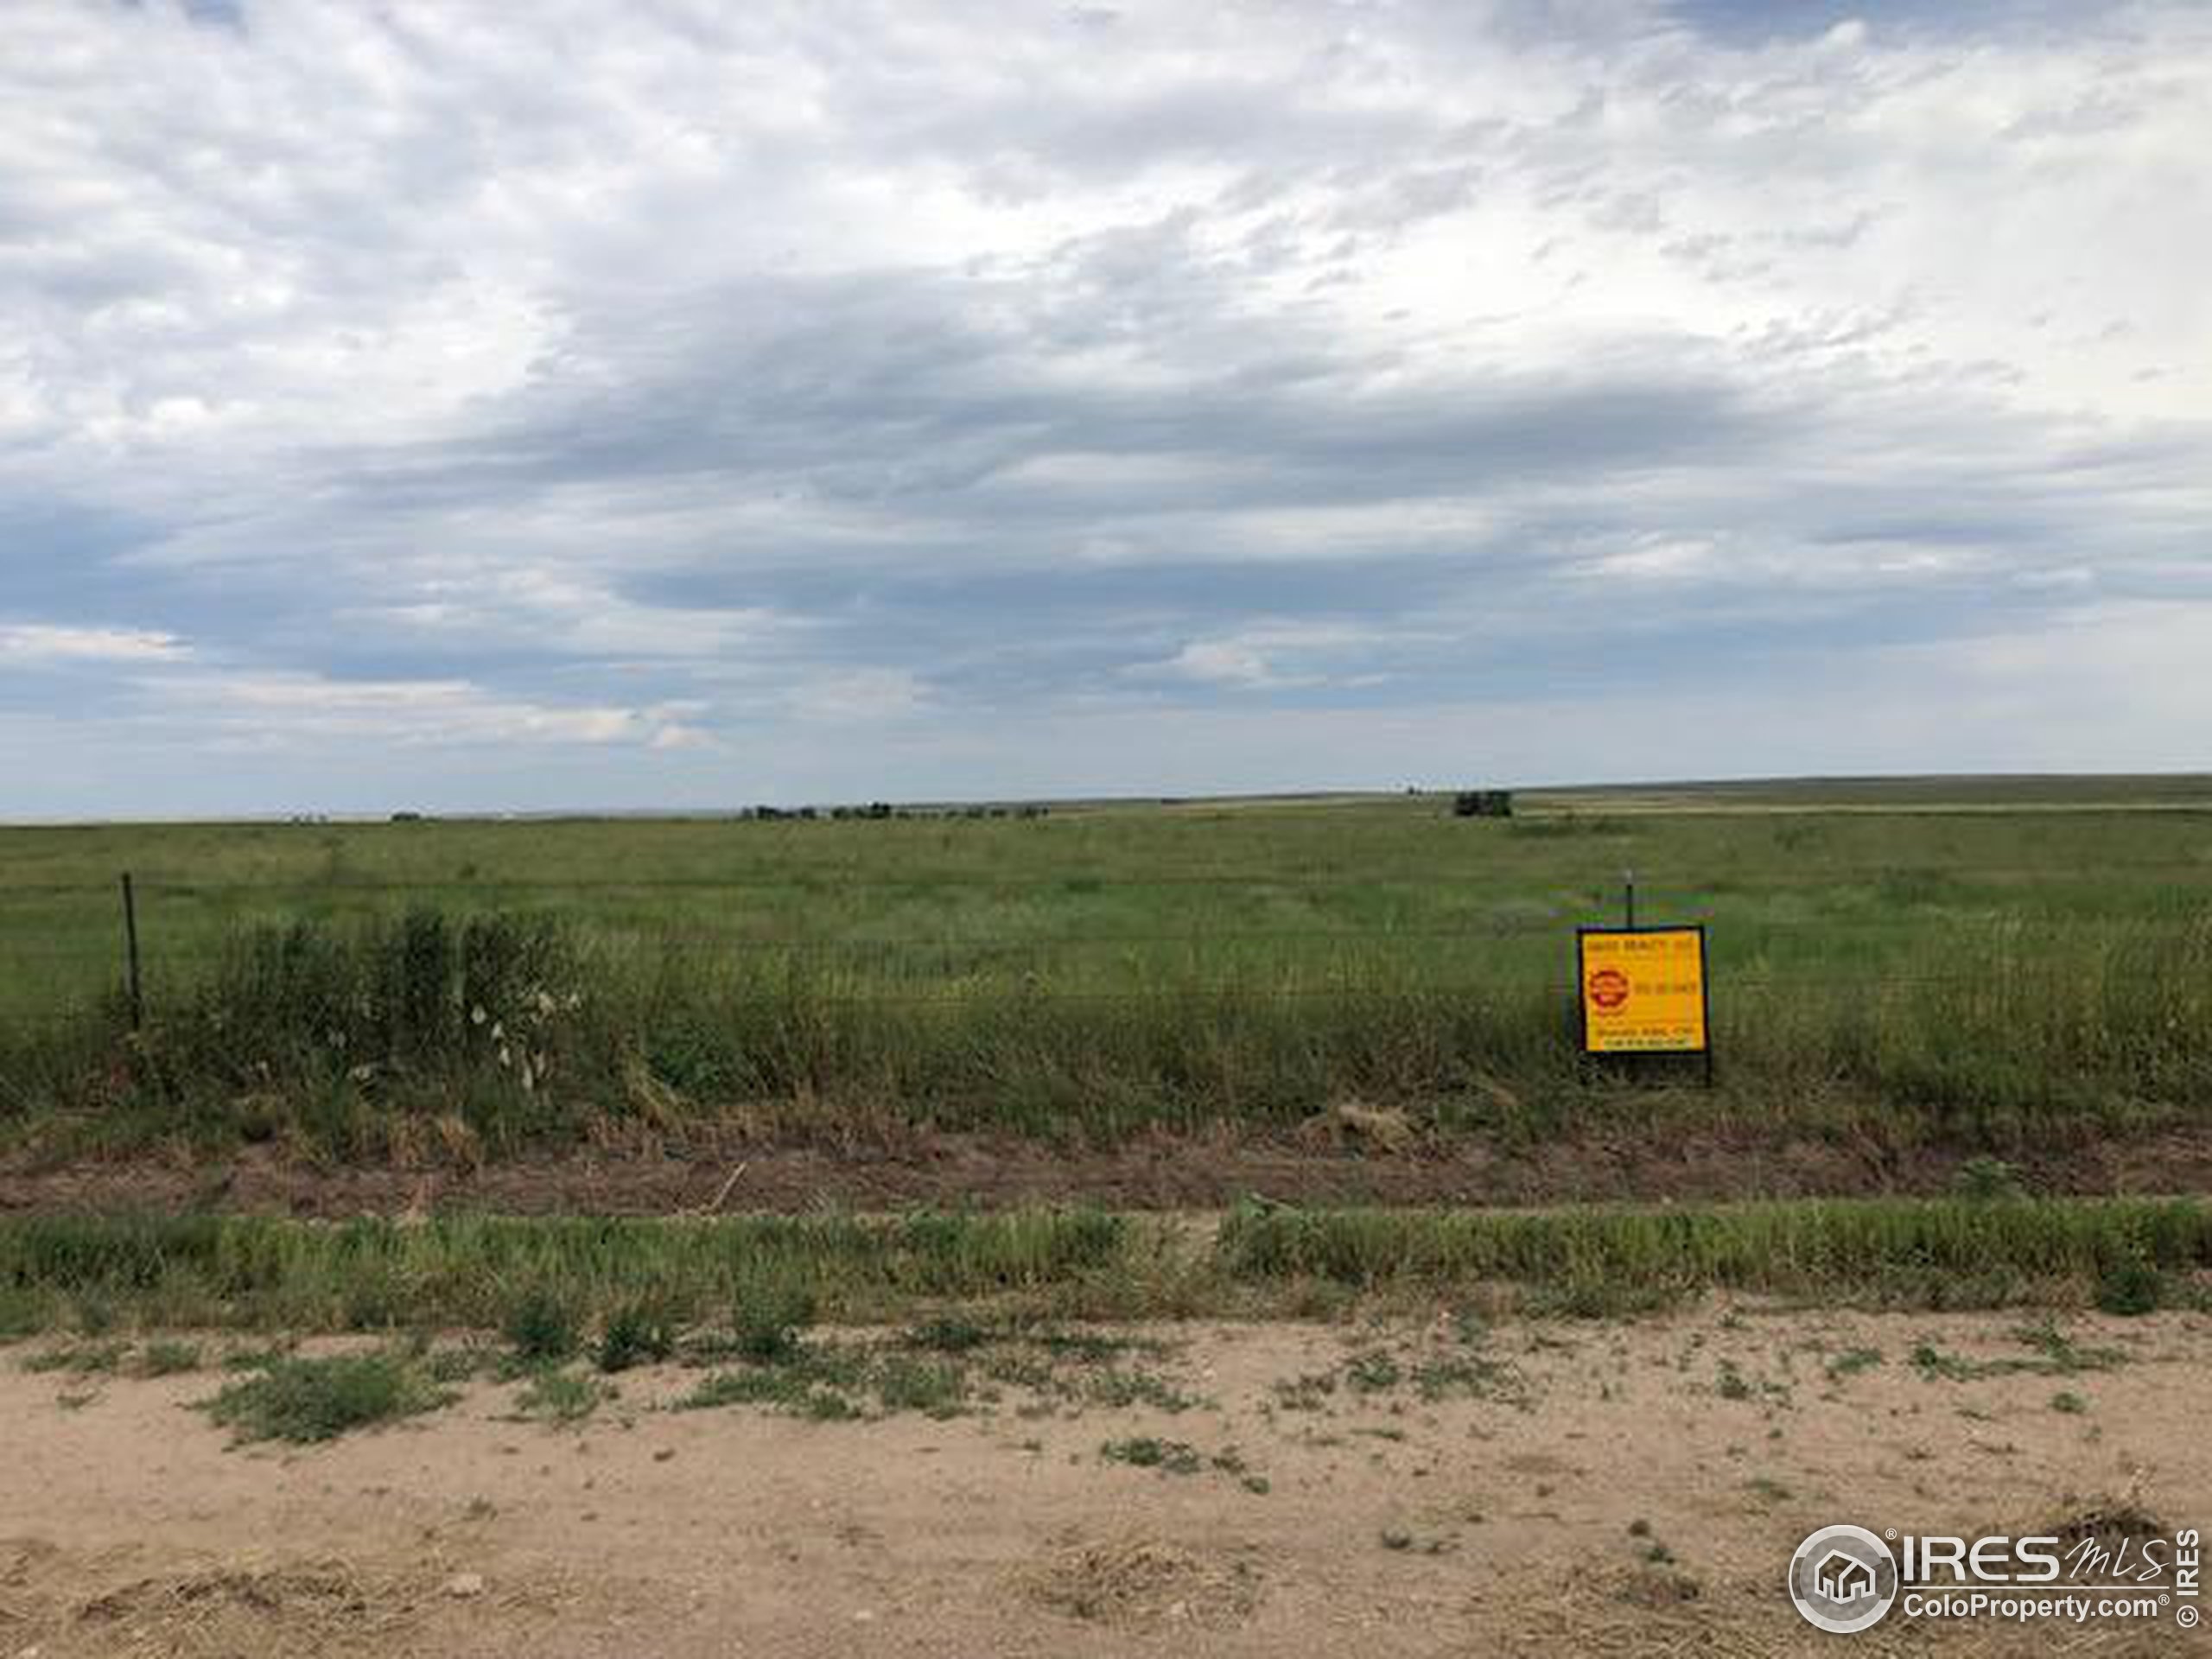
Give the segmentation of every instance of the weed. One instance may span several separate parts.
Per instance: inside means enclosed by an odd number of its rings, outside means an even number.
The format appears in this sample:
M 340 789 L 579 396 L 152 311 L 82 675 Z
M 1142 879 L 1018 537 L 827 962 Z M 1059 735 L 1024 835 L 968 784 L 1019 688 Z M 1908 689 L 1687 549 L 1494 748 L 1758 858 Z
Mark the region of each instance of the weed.
M 1286 1409 L 1303 1411 L 1320 1410 L 1337 1389 L 1338 1380 L 1334 1373 L 1309 1373 L 1288 1379 L 1277 1379 L 1271 1387 L 1277 1402 Z
M 914 1410 L 938 1419 L 957 1415 L 963 1408 L 967 1396 L 966 1379 L 958 1367 L 950 1364 L 922 1363 L 900 1356 L 884 1360 L 874 1371 L 872 1381 L 880 1402 L 886 1411 Z
M 451 1346 L 432 1350 L 424 1356 L 423 1361 L 426 1372 L 433 1381 L 441 1383 L 455 1383 L 470 1380 L 493 1363 L 494 1357 L 486 1350 L 466 1346 Z
M 455 1395 L 436 1385 L 406 1357 L 390 1351 L 319 1358 L 284 1357 L 272 1360 L 256 1375 L 227 1385 L 203 1406 L 216 1422 L 232 1429 L 238 1442 L 274 1440 L 302 1443 L 325 1442 L 351 1429 L 431 1411 L 449 1403 Z
M 591 1376 L 550 1368 L 535 1373 L 517 1395 L 516 1404 L 521 1414 L 559 1424 L 575 1423 L 589 1416 L 607 1395 L 607 1387 Z
M 1134 1467 L 1157 1469 L 1166 1473 L 1187 1476 L 1201 1472 L 1205 1462 L 1197 1450 L 1187 1443 L 1150 1437 L 1136 1437 L 1103 1442 L 1099 1454 L 1108 1461 L 1121 1462 Z
M 734 1302 L 732 1319 L 734 1351 L 742 1357 L 760 1364 L 785 1363 L 796 1357 L 801 1350 L 801 1332 L 814 1320 L 816 1310 L 813 1296 L 796 1282 L 765 1281 L 744 1286 Z
M 112 1374 L 120 1370 L 130 1351 L 128 1343 L 79 1343 L 28 1356 L 22 1362 L 23 1370 L 35 1373 L 64 1372 L 79 1376 L 99 1374 Z
M 1498 1398 L 1521 1399 L 1525 1389 L 1519 1372 L 1510 1363 L 1478 1356 L 1456 1356 L 1417 1363 L 1410 1376 L 1422 1400 L 1432 1402 L 1455 1397 L 1479 1400 Z
M 620 1304 L 607 1314 L 591 1357 L 601 1372 L 615 1373 L 645 1363 L 666 1361 L 675 1351 L 677 1336 L 674 1322 L 666 1308 L 652 1299 L 639 1299 Z
M 2053 1395 L 2050 1402 L 2050 1408 L 2055 1412 L 2068 1414 L 2081 1414 L 2088 1411 L 2088 1403 L 2085 1397 L 2075 1392 L 2062 1390 Z
M 677 1409 L 708 1409 L 735 1404 L 764 1404 L 791 1414 L 816 1421 L 842 1421 L 858 1418 L 860 1410 L 843 1392 L 811 1382 L 801 1368 L 787 1364 L 750 1370 L 717 1371 L 707 1376 L 675 1404 Z
M 147 1344 L 137 1355 L 133 1369 L 141 1377 L 154 1378 L 196 1371 L 201 1365 L 201 1350 L 198 1344 L 175 1340 L 156 1340 Z
M 576 1352 L 580 1345 L 577 1312 L 570 1300 L 545 1287 L 532 1287 L 510 1305 L 503 1322 L 503 1332 L 521 1363 L 537 1365 L 566 1360 Z
M 1182 1413 L 1200 1402 L 1157 1375 L 1147 1371 L 1114 1368 L 1085 1378 L 1082 1394 L 1088 1402 L 1111 1408 L 1147 1406 L 1172 1414 Z
M 1826 1373 L 1831 1379 L 1839 1381 L 1880 1365 L 1885 1362 L 1880 1350 L 1869 1347 L 1853 1347 L 1829 1359 L 1825 1367 Z
M 2037 1351 L 2042 1363 L 2027 1367 L 2051 1376 L 2113 1370 L 2128 1363 L 2128 1356 L 2121 1350 L 2107 1347 L 2082 1348 L 2048 1319 L 2040 1324 L 2016 1328 L 2013 1333 L 2016 1339 Z
M 2016 1374 L 2054 1376 L 2109 1370 L 2127 1363 L 2127 1356 L 2117 1349 L 2079 1347 L 2052 1324 L 2016 1329 L 2014 1338 L 2036 1351 L 2032 1357 L 2005 1357 L 1975 1361 L 1941 1351 L 1925 1340 L 1916 1345 L 1910 1358 L 1923 1377 L 1958 1382 Z
M 2165 1276 L 2152 1265 L 2143 1261 L 2126 1261 L 2111 1267 L 2099 1281 L 2096 1301 L 2101 1311 L 2120 1316 L 2138 1316 L 2155 1312 L 2166 1299 Z
M 1370 1351 L 1354 1356 L 1345 1363 L 1344 1375 L 1354 1389 L 1363 1393 L 1382 1392 L 1397 1387 L 1403 1379 L 1402 1370 L 1395 1357 L 1381 1351 Z

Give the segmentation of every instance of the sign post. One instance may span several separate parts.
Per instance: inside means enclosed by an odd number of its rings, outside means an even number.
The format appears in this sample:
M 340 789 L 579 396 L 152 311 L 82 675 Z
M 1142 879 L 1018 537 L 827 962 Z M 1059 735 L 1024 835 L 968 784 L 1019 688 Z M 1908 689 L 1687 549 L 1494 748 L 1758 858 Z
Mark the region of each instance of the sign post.
M 1586 926 L 1577 929 L 1578 1001 L 1583 1052 L 1591 1056 L 1701 1055 L 1708 1087 L 1713 1075 L 1705 930 L 1702 925 L 1631 926 Z

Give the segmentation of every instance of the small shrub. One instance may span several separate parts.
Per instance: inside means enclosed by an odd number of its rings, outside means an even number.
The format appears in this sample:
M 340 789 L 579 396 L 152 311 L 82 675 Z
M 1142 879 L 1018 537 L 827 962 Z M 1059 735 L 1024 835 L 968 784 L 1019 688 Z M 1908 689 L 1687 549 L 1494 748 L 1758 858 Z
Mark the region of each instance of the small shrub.
M 787 1363 L 801 1351 L 801 1333 L 815 1319 L 815 1305 L 811 1294 L 803 1287 L 787 1281 L 770 1280 L 747 1286 L 740 1292 L 732 1313 L 735 1351 L 742 1357 L 759 1364 Z
M 148 1344 L 137 1357 L 135 1367 L 137 1374 L 143 1377 L 153 1378 L 196 1371 L 201 1364 L 201 1351 L 197 1344 L 178 1341 L 156 1341 Z
M 540 1287 L 527 1292 L 512 1306 L 503 1325 L 504 1333 L 521 1360 L 533 1364 L 556 1363 L 571 1357 L 578 1349 L 580 1340 L 575 1313 L 569 1305 L 550 1290 Z
M 965 1401 L 966 1382 L 958 1366 L 925 1363 L 901 1357 L 887 1359 L 876 1375 L 875 1389 L 881 1405 L 887 1411 L 913 1410 L 940 1419 L 957 1414 Z
M 2164 1276 L 2146 1262 L 2133 1261 L 2121 1263 L 2108 1271 L 2098 1285 L 2097 1305 L 2102 1312 L 2120 1316 L 2139 1316 L 2155 1312 L 2164 1299 Z
M 454 1383 L 470 1380 L 485 1369 L 491 1357 L 486 1350 L 463 1346 L 435 1349 L 429 1353 L 424 1362 L 428 1373 L 433 1381 L 442 1383 Z
M 607 1395 L 607 1388 L 589 1376 L 562 1370 L 548 1370 L 535 1374 L 517 1396 L 517 1406 L 523 1414 L 559 1424 L 575 1422 L 588 1416 Z
M 673 1353 L 677 1343 L 674 1322 L 664 1307 L 650 1300 L 627 1301 L 607 1313 L 592 1357 L 601 1372 L 616 1373 L 642 1363 L 664 1361 Z
M 1386 1391 L 1397 1386 L 1402 1379 L 1402 1370 L 1395 1359 L 1386 1352 L 1374 1351 L 1355 1356 L 1346 1363 L 1345 1375 L 1355 1388 L 1363 1393 Z
M 709 1409 L 735 1404 L 763 1404 L 816 1421 L 850 1421 L 861 1415 L 859 1409 L 842 1391 L 814 1382 L 798 1367 L 778 1367 L 767 1369 L 715 1372 L 702 1379 L 689 1395 L 676 1402 L 676 1409 Z
M 399 1354 L 384 1352 L 319 1358 L 283 1357 L 272 1361 L 259 1374 L 227 1385 L 204 1407 L 215 1421 L 233 1430 L 239 1442 L 276 1440 L 296 1443 L 326 1442 L 351 1429 L 437 1409 L 455 1398 Z
M 62 1371 L 75 1376 L 117 1373 L 129 1351 L 125 1343 L 78 1344 L 29 1356 L 22 1363 L 26 1371 L 39 1373 Z
M 1204 1468 L 1204 1459 L 1195 1448 L 1185 1442 L 1147 1437 L 1137 1437 L 1105 1442 L 1101 1446 L 1101 1456 L 1108 1460 L 1123 1463 L 1134 1467 L 1154 1468 L 1175 1475 L 1196 1475 Z
M 1145 1406 L 1173 1414 L 1180 1413 L 1200 1403 L 1160 1376 L 1148 1371 L 1114 1368 L 1088 1378 L 1083 1390 L 1087 1400 L 1114 1409 Z
M 1839 1380 L 1883 1364 L 1883 1355 L 1879 1350 L 1867 1347 L 1855 1347 L 1836 1356 L 1829 1361 L 1825 1368 L 1827 1374 L 1831 1379 Z

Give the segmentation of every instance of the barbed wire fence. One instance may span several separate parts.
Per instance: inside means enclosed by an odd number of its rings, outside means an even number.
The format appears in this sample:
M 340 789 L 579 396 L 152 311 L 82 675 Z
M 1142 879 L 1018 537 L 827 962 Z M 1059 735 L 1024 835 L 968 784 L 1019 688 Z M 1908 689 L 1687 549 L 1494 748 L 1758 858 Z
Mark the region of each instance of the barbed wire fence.
M 601 949 L 704 972 L 717 965 L 770 961 L 836 970 L 866 988 L 812 991 L 810 1001 L 825 1007 L 955 1007 L 976 1000 L 980 973 L 997 975 L 987 988 L 1055 1003 L 1136 1004 L 1171 996 L 1304 1001 L 1404 989 L 1330 969 L 1427 951 L 1419 966 L 1452 972 L 1423 981 L 1425 994 L 1481 997 L 1517 989 L 1571 997 L 1574 926 L 1614 919 L 1594 903 L 1583 913 L 1463 915 L 1446 921 L 1326 925 L 1103 926 L 1022 932 L 821 931 L 574 911 L 578 898 L 806 894 L 823 889 L 985 899 L 1109 898 L 1141 888 L 1252 890 L 1303 898 L 1357 887 L 1423 890 L 1466 880 L 1466 871 L 1147 870 L 1138 875 L 1066 871 L 1041 879 L 823 872 L 531 879 L 332 877 L 251 881 L 118 874 L 115 883 L 22 881 L 0 885 L 0 968 L 15 982 L 0 998 L 0 1029 L 66 1023 L 120 1005 L 136 1025 L 230 956 L 236 927 L 293 919 L 343 924 L 438 904 L 457 916 L 520 910 L 560 914 Z M 1666 918 L 1715 928 L 1715 992 L 1723 995 L 1807 987 L 1870 992 L 1954 989 L 1987 982 L 1987 966 L 1939 971 L 1769 961 L 1765 947 L 1778 940 L 1895 937 L 1929 927 L 1927 918 L 1754 917 L 1725 926 L 1709 906 Z M 1129 970 L 1267 950 L 1297 957 L 1301 981 L 1243 974 L 1211 981 L 1183 976 L 1157 985 L 1103 986 L 1054 981 L 1087 953 L 1153 953 Z M 2052 936 L 2128 929 L 2133 937 L 2212 937 L 2212 911 L 2183 907 L 2171 916 L 2117 918 L 2061 912 L 1992 919 L 1991 925 Z M 2102 976 L 2118 982 L 2164 979 L 2163 968 L 2106 963 Z M 1823 866 L 1823 877 L 1896 876 L 1893 867 Z M 220 912 L 170 926 L 177 904 Z M 112 922 L 91 921 L 108 906 Z

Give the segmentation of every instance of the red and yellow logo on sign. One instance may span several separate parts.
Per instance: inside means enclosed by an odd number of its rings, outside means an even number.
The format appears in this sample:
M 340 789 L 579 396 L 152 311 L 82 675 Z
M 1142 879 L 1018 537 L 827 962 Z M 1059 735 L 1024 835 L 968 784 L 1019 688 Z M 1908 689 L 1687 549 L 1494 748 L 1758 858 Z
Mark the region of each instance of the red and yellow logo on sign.
M 1581 930 L 1578 937 L 1579 975 L 1585 1051 L 1588 1052 L 1703 1052 L 1707 1046 L 1704 938 L 1700 927 Z

